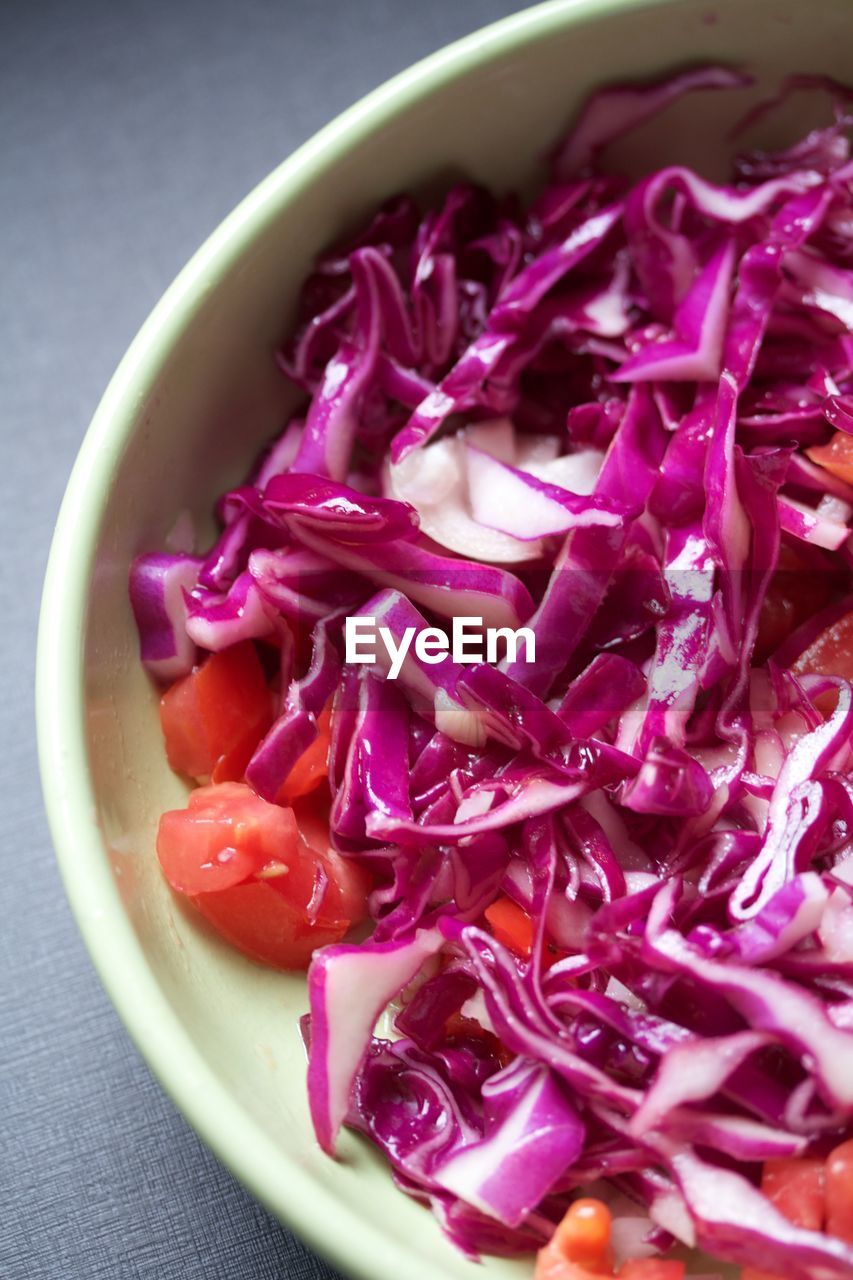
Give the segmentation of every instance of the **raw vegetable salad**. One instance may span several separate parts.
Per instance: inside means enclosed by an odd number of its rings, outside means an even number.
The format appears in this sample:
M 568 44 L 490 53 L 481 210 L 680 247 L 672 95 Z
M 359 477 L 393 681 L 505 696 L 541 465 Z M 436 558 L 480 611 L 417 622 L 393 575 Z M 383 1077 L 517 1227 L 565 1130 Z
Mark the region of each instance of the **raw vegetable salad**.
M 144 554 L 133 564 L 130 589 L 146 667 L 165 686 L 160 712 L 170 766 L 195 783 L 186 808 L 162 815 L 156 846 L 165 877 L 231 943 L 260 964 L 308 969 L 308 1094 L 318 1141 L 332 1155 L 343 1125 L 361 1132 L 385 1154 L 398 1186 L 431 1207 L 449 1238 L 468 1254 L 538 1252 L 538 1280 L 680 1280 L 692 1246 L 742 1267 L 743 1280 L 840 1280 L 853 1274 L 853 188 L 846 89 L 800 76 L 782 92 L 809 87 L 832 102 L 833 120 L 783 151 L 739 154 L 725 187 L 673 166 L 631 183 L 603 166 L 606 144 L 689 90 L 742 88 L 741 73 L 706 67 L 651 85 L 595 94 L 551 160 L 551 181 L 530 206 L 462 184 L 426 212 L 405 195 L 384 205 L 358 235 L 320 259 L 304 285 L 296 334 L 277 358 L 304 401 L 241 486 L 219 499 L 220 536 L 208 554 Z M 440 640 L 454 618 L 475 619 L 499 639 L 491 661 L 459 659 Z M 348 658 L 344 636 L 353 618 L 387 638 L 371 663 Z

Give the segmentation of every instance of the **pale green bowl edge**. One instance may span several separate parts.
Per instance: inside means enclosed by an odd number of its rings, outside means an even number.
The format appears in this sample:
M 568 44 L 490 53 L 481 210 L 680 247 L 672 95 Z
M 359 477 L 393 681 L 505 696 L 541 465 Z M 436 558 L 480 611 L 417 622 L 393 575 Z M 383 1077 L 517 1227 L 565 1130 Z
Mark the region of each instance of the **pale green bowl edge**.
M 245 1112 L 215 1077 L 152 976 L 137 937 L 122 910 L 104 848 L 87 756 L 83 674 L 83 648 L 88 598 L 97 543 L 114 472 L 134 426 L 139 405 L 145 401 L 172 346 L 213 283 L 226 273 L 277 210 L 362 138 L 392 119 L 397 111 L 518 46 L 592 17 L 650 4 L 648 0 L 551 0 L 496 22 L 436 52 L 385 83 L 332 121 L 263 180 L 210 236 L 171 285 L 140 330 L 112 378 L 82 443 L 59 514 L 47 568 L 39 625 L 36 671 L 36 710 L 41 778 L 50 828 L 68 898 L 99 976 L 130 1034 L 155 1075 L 196 1131 L 247 1188 L 275 1215 L 343 1269 L 366 1280 L 399 1280 L 409 1255 L 326 1190 L 309 1181 L 294 1160 L 285 1186 L 278 1176 L 286 1156 L 263 1131 L 247 1128 Z M 653 0 L 658 10 L 678 0 Z

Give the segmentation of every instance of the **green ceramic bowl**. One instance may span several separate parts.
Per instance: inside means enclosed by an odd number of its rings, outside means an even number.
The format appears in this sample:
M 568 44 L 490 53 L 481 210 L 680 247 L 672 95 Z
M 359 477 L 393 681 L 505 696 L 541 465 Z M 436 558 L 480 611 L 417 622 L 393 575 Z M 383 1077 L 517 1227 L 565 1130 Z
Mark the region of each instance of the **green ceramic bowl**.
M 51 825 L 70 901 L 101 978 L 142 1053 L 190 1122 L 240 1179 L 278 1216 L 346 1271 L 373 1280 L 421 1280 L 472 1276 L 471 1265 L 445 1243 L 429 1214 L 394 1189 L 387 1170 L 367 1146 L 347 1135 L 338 1164 L 324 1158 L 313 1143 L 305 1101 L 303 1053 L 296 1022 L 305 1005 L 304 982 L 247 963 L 182 911 L 160 877 L 152 848 L 158 813 L 183 801 L 184 789 L 165 764 L 153 690 L 141 669 L 126 587 L 129 562 L 137 552 L 161 546 L 178 513 L 188 510 L 205 528 L 213 497 L 241 477 L 258 447 L 281 426 L 289 396 L 270 358 L 313 254 L 389 194 L 463 173 L 500 188 L 535 181 L 538 157 L 560 132 L 578 101 L 601 81 L 657 74 L 683 63 L 719 59 L 751 66 L 764 90 L 794 69 L 849 76 L 853 5 L 845 0 L 555 0 L 492 26 L 434 55 L 373 93 L 318 134 L 255 190 L 200 249 L 153 312 L 118 368 L 85 439 L 61 509 L 45 587 L 38 660 L 38 716 L 44 788 Z M 750 93 L 697 97 L 633 139 L 629 158 L 634 167 L 685 159 L 713 176 L 725 154 L 720 139 Z M 488 1260 L 488 1277 L 530 1276 L 530 1264 Z

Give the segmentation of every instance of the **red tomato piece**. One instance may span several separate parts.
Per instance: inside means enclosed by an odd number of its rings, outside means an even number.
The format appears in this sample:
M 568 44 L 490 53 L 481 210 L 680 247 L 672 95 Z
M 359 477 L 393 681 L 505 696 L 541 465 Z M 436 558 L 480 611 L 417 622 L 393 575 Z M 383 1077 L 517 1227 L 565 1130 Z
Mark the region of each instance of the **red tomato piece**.
M 740 1273 L 740 1280 L 786 1280 L 786 1278 L 778 1273 L 772 1273 L 761 1269 L 748 1266 L 743 1268 Z
M 823 467 L 849 484 L 853 484 L 853 437 L 843 431 L 836 431 L 830 441 L 824 445 L 813 446 L 805 451 L 810 460 Z
M 792 668 L 796 674 L 810 673 L 842 676 L 846 678 L 853 676 L 853 612 L 845 615 L 821 633 L 794 663 Z
M 298 760 L 288 775 L 280 791 L 278 798 L 279 802 L 287 804 L 314 791 L 328 775 L 328 758 L 331 739 L 331 703 L 328 703 L 317 720 L 318 736 Z
M 305 968 L 316 948 L 340 940 L 354 923 L 366 917 L 371 878 L 364 869 L 331 848 L 327 814 L 319 803 L 301 800 L 299 812 L 262 800 L 245 784 L 230 782 L 198 788 L 190 796 L 187 808 L 162 815 L 156 847 L 165 876 L 174 889 L 185 894 L 228 941 L 256 961 L 287 969 Z
M 592 1277 L 613 1276 L 613 1258 L 611 1244 L 611 1231 L 612 1221 L 609 1208 L 602 1201 L 592 1198 L 581 1198 L 572 1203 L 548 1244 L 538 1254 L 534 1280 L 588 1280 Z
M 287 876 L 282 876 L 280 886 L 277 879 L 254 880 L 220 892 L 198 894 L 191 899 L 201 913 L 227 941 L 255 962 L 285 970 L 305 970 L 315 949 L 339 941 L 349 929 L 349 921 L 318 919 L 312 923 L 306 920 L 305 907 L 291 902 L 288 896 Z
M 488 1041 L 495 1039 L 492 1033 L 485 1028 L 474 1018 L 468 1017 L 457 1011 L 448 1017 L 445 1023 L 445 1030 L 448 1038 L 470 1038 Z
M 502 896 L 495 900 L 483 913 L 494 937 L 520 959 L 529 959 L 532 953 L 535 931 L 533 922 L 529 914 L 508 897 Z M 545 938 L 541 951 L 541 965 L 543 970 L 547 970 L 567 955 Z
M 812 563 L 787 544 L 782 542 L 776 569 L 771 579 L 761 608 L 754 660 L 756 664 L 765 661 L 799 626 L 831 602 L 836 589 L 836 580 L 831 573 L 815 572 Z
M 534 937 L 534 928 L 532 919 L 520 906 L 507 897 L 503 896 L 497 899 L 485 910 L 484 915 L 494 937 L 517 956 L 523 959 L 529 959 L 532 953 Z
M 803 1158 L 780 1158 L 767 1161 L 763 1167 L 761 1189 L 775 1207 L 790 1221 L 798 1226 L 813 1230 L 822 1230 L 825 1212 L 824 1165 L 819 1159 Z M 741 1271 L 741 1280 L 785 1280 L 776 1273 L 770 1273 L 760 1268 L 746 1267 Z
M 216 773 L 216 781 L 239 780 L 249 758 L 272 721 L 272 699 L 256 649 L 251 641 L 245 641 L 210 656 L 190 674 L 174 684 L 161 698 L 160 714 L 169 762 L 174 771 L 205 781 Z
M 791 1222 L 800 1227 L 812 1230 L 820 1230 L 823 1224 L 825 1209 L 824 1165 L 821 1160 L 809 1158 L 779 1158 L 766 1161 L 763 1167 L 761 1189 L 774 1206 Z
M 223 783 L 195 789 L 185 809 L 166 812 L 161 816 L 157 838 L 157 852 L 164 874 L 173 888 L 186 894 L 227 890 L 259 873 L 270 863 L 287 867 L 291 874 L 299 858 L 301 841 L 293 811 L 267 803 L 243 783 Z
M 824 630 L 800 656 L 791 668 L 796 675 L 811 674 L 840 676 L 849 679 L 853 676 L 853 613 L 848 613 Z M 816 708 L 826 717 L 832 713 L 837 703 L 837 691 L 829 690 L 815 699 Z
M 482 1042 L 493 1054 L 502 1067 L 508 1066 L 515 1056 L 493 1033 L 485 1028 L 475 1019 L 465 1016 L 460 1012 L 452 1014 L 446 1021 L 445 1029 L 448 1040 L 453 1041 L 460 1039 L 477 1040 Z
M 611 1244 L 612 1217 L 609 1207 L 602 1201 L 588 1196 L 573 1202 L 556 1230 L 554 1238 L 565 1259 L 595 1274 L 611 1275 L 613 1271 L 613 1256 Z
M 160 700 L 160 717 L 168 761 L 174 771 L 192 778 L 202 778 L 209 772 L 212 762 L 202 717 L 199 710 L 197 689 L 195 682 L 196 671 L 172 684 Z
M 215 783 L 234 781 L 238 782 L 244 779 L 246 769 L 258 745 L 266 730 L 262 730 L 259 737 L 257 723 L 249 729 L 244 737 L 217 759 L 210 773 L 210 782 Z
M 825 1168 L 826 1190 L 826 1229 L 828 1233 L 849 1243 L 853 1243 L 853 1140 L 849 1140 L 833 1150 L 828 1157 Z
M 624 1262 L 617 1273 L 619 1280 L 684 1280 L 685 1272 L 685 1263 L 679 1260 L 654 1257 L 639 1259 L 629 1259 Z
M 368 895 L 372 882 L 369 872 L 333 849 L 329 839 L 328 798 L 324 804 L 315 797 L 298 802 L 298 810 L 286 809 L 255 796 L 250 787 L 235 784 L 202 788 L 198 792 L 249 792 L 259 813 L 271 814 L 270 831 L 280 826 L 279 814 L 286 815 L 290 837 L 287 844 L 279 836 L 270 852 L 269 841 L 261 841 L 263 860 L 257 859 L 252 878 L 214 892 L 191 892 L 191 901 L 222 936 L 251 959 L 278 969 L 306 969 L 316 948 L 340 941 L 352 926 L 368 914 Z
M 539 1250 L 537 1256 L 534 1280 L 596 1280 L 603 1275 L 612 1276 L 614 1272 L 594 1272 L 571 1261 L 565 1257 L 553 1238 L 545 1247 Z

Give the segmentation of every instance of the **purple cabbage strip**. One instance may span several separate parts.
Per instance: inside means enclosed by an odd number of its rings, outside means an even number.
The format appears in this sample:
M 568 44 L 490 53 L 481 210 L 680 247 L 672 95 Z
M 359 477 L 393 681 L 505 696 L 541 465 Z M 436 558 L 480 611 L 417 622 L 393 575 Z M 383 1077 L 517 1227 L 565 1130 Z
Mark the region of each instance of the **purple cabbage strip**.
M 340 1128 L 348 1112 L 351 1089 L 366 1054 L 374 1024 L 380 1013 L 419 971 L 425 960 L 439 949 L 442 937 L 437 930 L 423 931 L 407 942 L 356 945 L 340 944 L 325 948 L 313 960 L 309 976 L 309 994 L 311 1009 L 311 1035 L 309 1057 L 309 1102 L 318 1140 L 326 1151 L 333 1153 Z
M 248 569 L 265 601 L 286 618 L 297 625 L 322 621 L 331 613 L 345 606 L 355 607 L 363 597 L 366 586 L 364 581 L 350 578 L 343 580 L 335 563 L 303 548 L 286 548 L 275 550 L 257 548 L 249 554 Z
M 623 519 L 617 525 L 580 528 L 569 533 L 557 557 L 547 586 L 539 606 L 527 621 L 535 636 L 535 664 L 525 660 L 526 646 L 516 660 L 507 664 L 506 670 L 511 677 L 541 696 L 547 695 L 583 640 L 585 632 L 605 596 L 614 572 L 615 563 L 628 535 L 628 525 Z
M 275 609 L 269 606 L 253 577 L 248 571 L 243 571 L 225 593 L 213 593 L 199 589 L 185 595 L 187 614 L 186 631 L 190 639 L 201 648 L 211 651 L 220 651 L 242 641 L 274 635 L 282 627 Z
M 336 539 L 345 544 L 362 545 L 416 537 L 418 527 L 417 514 L 406 504 L 387 499 L 367 496 L 345 485 L 314 476 L 295 472 L 272 477 L 264 491 L 262 501 L 265 509 L 287 522 L 288 518 L 298 517 L 298 528 L 305 529 Z
M 473 517 L 481 524 L 527 541 L 566 533 L 572 529 L 598 525 L 613 527 L 621 523 L 619 507 L 599 497 L 585 498 L 508 465 L 482 451 L 468 446 L 468 471 Z
M 823 792 L 812 780 L 822 768 L 831 768 L 839 753 L 849 758 L 849 741 L 853 723 L 853 689 L 845 682 L 839 682 L 838 702 L 835 710 L 827 721 L 799 740 L 784 762 L 769 804 L 763 844 L 760 852 L 747 869 L 731 896 L 730 914 L 737 919 L 755 915 L 771 895 L 792 878 L 801 857 L 800 848 L 821 816 Z
M 723 965 L 708 959 L 670 928 L 653 935 L 651 920 L 644 947 L 659 960 L 665 969 L 688 976 L 702 989 L 721 996 L 753 1027 L 773 1033 L 783 1043 L 812 1062 L 817 1083 L 829 1102 L 843 1108 L 853 1108 L 853 1034 L 837 1030 L 828 1018 L 825 1009 L 815 998 L 771 972 L 747 968 L 730 963 Z
M 354 251 L 349 261 L 356 294 L 357 322 L 354 335 L 343 342 L 325 368 L 322 382 L 311 401 L 298 451 L 292 465 L 293 472 L 315 474 L 341 482 L 347 474 L 361 407 L 374 376 L 379 352 L 383 321 L 379 297 L 379 277 L 385 263 L 375 249 L 367 247 Z
M 735 245 L 733 239 L 723 242 L 707 263 L 678 305 L 673 318 L 673 336 L 669 341 L 654 340 L 631 355 L 620 367 L 614 377 L 620 381 L 711 381 L 719 376 L 731 284 L 735 261 Z
M 635 812 L 671 816 L 689 816 L 704 813 L 711 803 L 714 789 L 711 779 L 702 765 L 682 749 L 670 743 L 666 738 L 658 737 L 650 743 L 639 772 L 624 787 L 620 800 L 623 806 Z
M 532 603 L 528 591 L 517 577 L 500 568 L 443 556 L 407 540 L 392 540 L 384 543 L 376 550 L 338 541 L 327 535 L 319 534 L 297 516 L 291 520 L 292 535 L 305 546 L 335 561 L 340 568 L 355 571 L 377 585 L 395 589 L 443 617 L 465 616 L 482 617 L 486 626 L 516 628 L 529 617 Z
M 592 94 L 585 104 L 577 121 L 552 158 L 553 173 L 560 180 L 584 169 L 596 160 L 604 147 L 654 117 L 672 102 L 692 91 L 741 88 L 751 84 L 751 78 L 740 72 L 723 67 L 709 66 L 689 70 L 654 83 L 640 85 L 630 84 L 607 87 Z
M 557 1077 L 546 1067 L 520 1059 L 483 1085 L 484 1135 L 479 1142 L 466 1145 L 443 1160 L 434 1175 L 439 1185 L 505 1225 L 515 1227 L 522 1224 L 581 1151 L 584 1143 L 584 1125 Z
M 409 708 L 401 691 L 390 681 L 375 678 L 366 668 L 361 672 L 358 709 L 349 749 L 331 815 L 333 830 L 351 839 L 374 834 L 376 820 L 380 818 L 387 824 L 412 822 L 412 811 L 408 789 L 409 760 L 408 753 Z
M 576 737 L 592 736 L 617 717 L 639 698 L 645 690 L 645 679 L 634 663 L 617 654 L 602 653 L 593 658 L 589 665 L 570 684 L 555 711 Z
M 194 664 L 197 646 L 186 631 L 188 613 L 187 596 L 195 587 L 202 561 L 198 558 L 184 554 L 150 554 L 137 557 L 131 566 L 129 590 L 130 600 L 140 638 L 140 657 L 150 674 L 157 680 L 172 681 L 188 673 Z
M 638 744 L 643 753 L 655 738 L 664 737 L 676 747 L 683 746 L 687 726 L 708 667 L 714 654 L 711 644 L 714 592 L 714 566 L 710 547 L 698 526 L 688 524 L 670 529 L 664 563 L 664 574 L 670 591 L 671 607 L 657 629 L 657 645 L 648 683 L 647 705 L 639 731 Z

